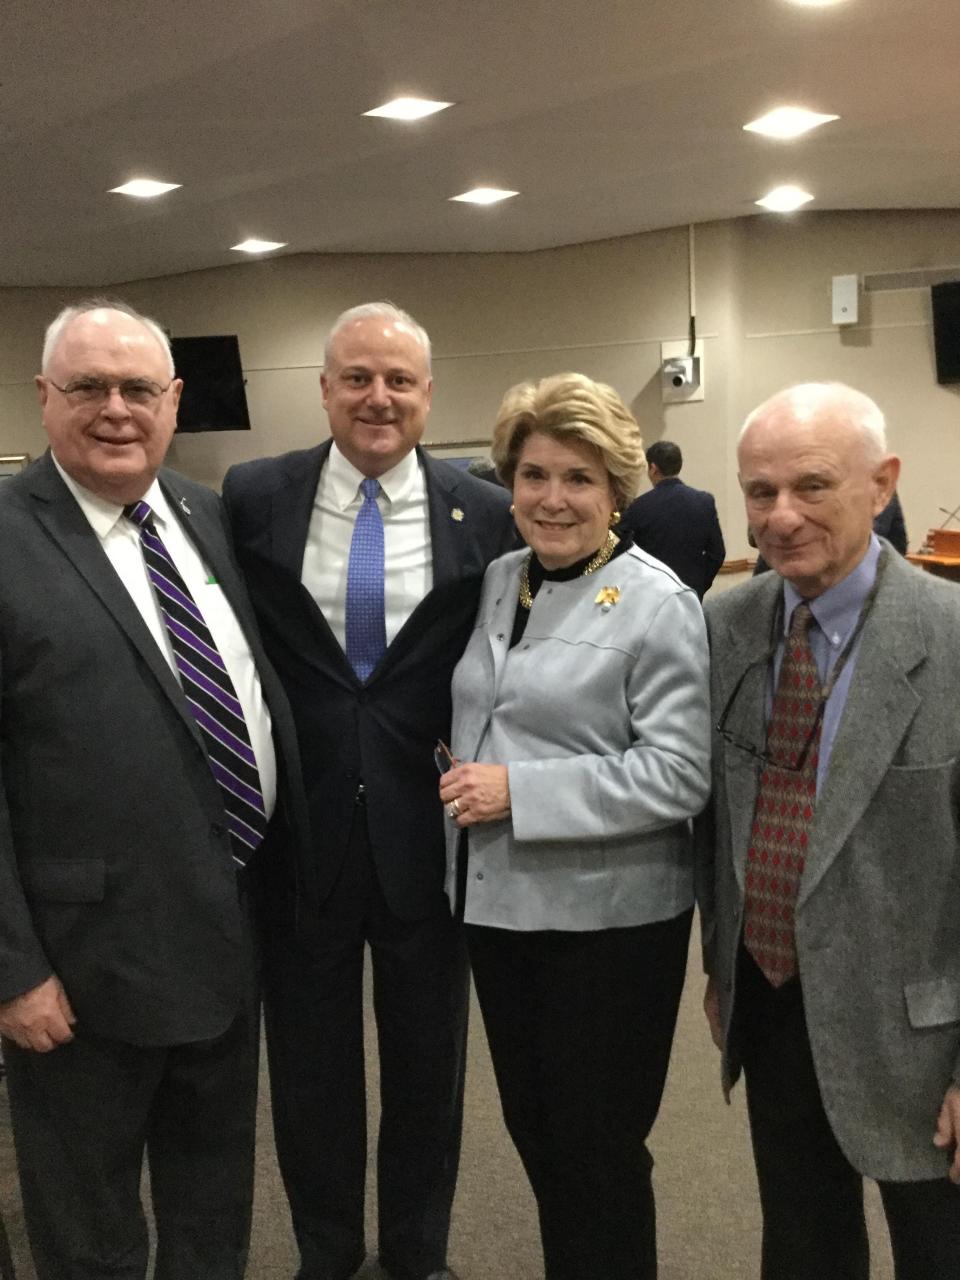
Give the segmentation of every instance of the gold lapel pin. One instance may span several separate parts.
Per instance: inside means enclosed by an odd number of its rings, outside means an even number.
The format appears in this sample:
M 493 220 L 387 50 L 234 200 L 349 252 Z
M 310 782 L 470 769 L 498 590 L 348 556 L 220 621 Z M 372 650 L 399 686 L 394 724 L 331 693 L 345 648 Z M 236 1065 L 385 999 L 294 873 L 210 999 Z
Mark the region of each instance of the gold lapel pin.
M 462 522 L 464 518 L 464 511 L 458 507 L 456 507 L 451 510 L 451 518 L 457 522 Z
M 601 606 L 602 611 L 608 612 L 611 607 L 619 602 L 621 596 L 621 592 L 619 586 L 603 586 L 600 590 L 595 598 L 594 603 Z
M 186 502 L 185 498 L 181 497 L 179 503 L 180 506 L 184 513 L 189 516 L 191 513 L 190 509 Z

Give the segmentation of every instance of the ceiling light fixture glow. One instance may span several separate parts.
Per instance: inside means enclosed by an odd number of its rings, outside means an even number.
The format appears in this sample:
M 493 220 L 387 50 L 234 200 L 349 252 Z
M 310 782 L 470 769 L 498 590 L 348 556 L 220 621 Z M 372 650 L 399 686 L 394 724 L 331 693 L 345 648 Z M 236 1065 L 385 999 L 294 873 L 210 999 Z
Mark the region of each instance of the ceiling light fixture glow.
M 241 251 L 246 253 L 255 254 L 269 252 L 286 246 L 288 242 L 276 242 L 254 238 L 248 238 L 248 239 L 231 247 L 232 250 Z
M 135 179 L 113 189 L 109 189 L 109 193 L 122 194 L 139 198 L 153 198 L 179 188 L 182 184 L 161 182 L 149 179 Z
M 761 117 L 743 126 L 743 130 L 779 139 L 790 139 L 800 136 L 821 125 L 839 119 L 838 115 L 817 113 L 804 108 L 785 106 L 774 109 Z
M 398 97 L 376 108 L 363 113 L 364 116 L 380 117 L 408 121 L 418 120 L 441 111 L 455 104 L 454 103 L 423 99 L 415 97 Z
M 812 195 L 793 185 L 782 185 L 770 191 L 765 197 L 759 199 L 754 203 L 774 212 L 790 212 L 815 199 Z
M 518 191 L 487 187 L 477 187 L 448 199 L 452 201 L 469 203 L 481 205 L 491 205 L 518 195 Z

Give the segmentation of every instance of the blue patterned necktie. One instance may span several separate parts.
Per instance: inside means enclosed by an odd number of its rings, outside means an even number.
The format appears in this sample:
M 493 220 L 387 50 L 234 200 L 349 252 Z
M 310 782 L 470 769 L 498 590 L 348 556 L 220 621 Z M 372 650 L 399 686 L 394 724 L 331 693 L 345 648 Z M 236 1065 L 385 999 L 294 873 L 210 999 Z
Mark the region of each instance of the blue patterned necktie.
M 204 740 L 212 772 L 221 789 L 235 861 L 243 866 L 263 839 L 267 824 L 257 764 L 236 690 L 202 614 L 156 530 L 150 505 L 142 501 L 124 506 L 124 515 L 138 527 L 143 558 L 170 640 L 183 691 Z
M 365 477 L 360 486 L 364 500 L 357 515 L 349 553 L 345 611 L 346 655 L 358 678 L 363 681 L 367 680 L 386 650 L 385 605 L 384 600 L 384 526 L 376 499 L 380 491 L 379 480 Z

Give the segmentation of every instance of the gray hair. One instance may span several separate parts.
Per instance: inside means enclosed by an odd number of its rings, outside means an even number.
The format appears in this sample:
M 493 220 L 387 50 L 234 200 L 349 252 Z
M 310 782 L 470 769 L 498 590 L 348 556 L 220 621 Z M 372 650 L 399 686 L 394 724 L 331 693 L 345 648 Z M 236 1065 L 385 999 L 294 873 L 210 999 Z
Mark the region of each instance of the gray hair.
M 329 367 L 333 342 L 341 330 L 353 322 L 368 318 L 388 320 L 407 329 L 422 347 L 425 355 L 428 374 L 431 370 L 431 343 L 426 330 L 406 312 L 388 300 L 381 300 L 358 305 L 343 312 L 337 317 L 327 337 L 324 349 L 324 371 Z
M 106 297 L 93 297 L 63 309 L 48 326 L 45 332 L 41 364 L 41 373 L 46 376 L 55 351 L 66 329 L 80 316 L 98 310 L 110 310 L 119 312 L 135 320 L 154 337 L 161 348 L 167 364 L 167 372 L 170 379 L 174 378 L 175 372 L 170 340 L 161 326 L 154 320 L 138 312 L 131 306 L 119 300 Z
M 839 382 L 811 383 L 793 385 L 775 394 L 751 412 L 745 420 L 737 441 L 738 447 L 747 432 L 755 423 L 772 415 L 786 411 L 795 422 L 805 423 L 826 419 L 853 427 L 860 435 L 867 457 L 871 463 L 878 463 L 888 452 L 885 417 L 876 402 L 864 393 Z

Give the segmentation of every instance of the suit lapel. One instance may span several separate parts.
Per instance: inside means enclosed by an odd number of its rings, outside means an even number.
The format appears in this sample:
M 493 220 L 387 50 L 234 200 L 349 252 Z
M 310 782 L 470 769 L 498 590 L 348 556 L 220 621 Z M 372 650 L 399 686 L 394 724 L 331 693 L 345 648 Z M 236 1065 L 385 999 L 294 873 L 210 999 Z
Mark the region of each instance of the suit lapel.
M 440 611 L 446 609 L 445 596 L 439 589 L 460 579 L 463 574 L 462 542 L 458 533 L 469 515 L 456 501 L 457 480 L 451 483 L 444 470 L 436 466 L 431 456 L 418 448 L 417 455 L 425 474 L 431 547 L 433 583 L 427 594 L 414 608 L 393 640 L 370 678 L 371 683 L 391 669 L 416 643 Z
M 915 571 L 889 552 L 872 614 L 866 623 L 850 689 L 831 754 L 825 782 L 818 798 L 798 906 L 808 898 L 865 813 L 887 771 L 921 702 L 908 676 L 926 658 L 926 645 L 918 620 L 919 614 L 913 578 Z
M 780 578 L 769 572 L 741 603 L 739 610 L 727 621 L 723 632 L 717 635 L 713 645 L 715 703 L 712 714 L 717 721 L 734 697 L 728 727 L 738 730 L 744 739 L 762 748 L 766 726 L 766 695 L 769 679 L 769 660 L 782 591 Z M 759 762 L 742 750 L 726 743 L 718 745 L 725 763 L 723 778 L 731 827 L 731 845 L 735 870 L 741 889 L 744 885 L 746 860 L 752 828 L 760 770 Z
M 32 469 L 30 490 L 35 500 L 34 508 L 38 521 L 105 607 L 148 667 L 201 747 L 202 738 L 177 681 L 133 601 L 100 544 L 84 513 L 60 477 L 49 453 Z
M 290 573 L 297 581 L 301 580 L 303 561 L 316 493 L 322 468 L 332 445 L 330 439 L 311 451 L 305 466 L 301 458 L 296 467 L 288 473 L 284 484 L 273 492 L 270 528 L 272 541 L 271 556 L 273 562 Z
M 458 552 L 459 544 L 457 530 L 468 517 L 456 500 L 457 481 L 450 482 L 448 476 L 437 467 L 430 456 L 418 448 L 417 453 L 425 474 L 428 503 L 433 569 L 433 587 L 436 588 L 459 577 L 461 572 L 461 560 Z

